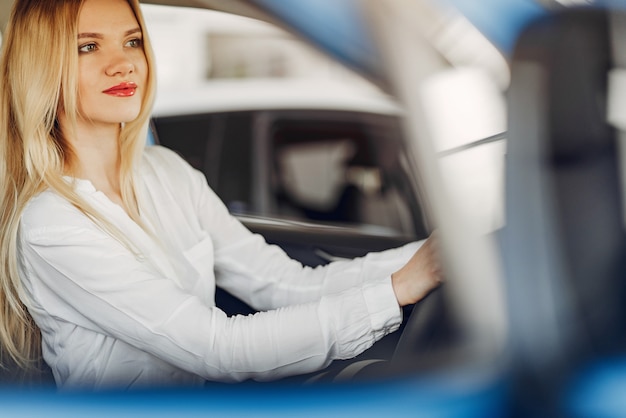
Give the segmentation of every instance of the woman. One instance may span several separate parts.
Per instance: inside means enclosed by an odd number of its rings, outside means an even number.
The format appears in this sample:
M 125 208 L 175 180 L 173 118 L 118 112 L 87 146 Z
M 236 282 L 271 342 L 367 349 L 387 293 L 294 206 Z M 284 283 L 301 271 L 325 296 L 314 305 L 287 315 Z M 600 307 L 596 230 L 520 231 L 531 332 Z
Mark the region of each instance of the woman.
M 3 83 L 1 115 L 2 182 L 1 249 L 2 270 L 0 342 L 6 352 L 25 369 L 42 353 L 59 387 L 103 388 L 201 384 L 206 380 L 272 379 L 321 369 L 335 359 L 351 358 L 371 346 L 376 340 L 397 329 L 401 321 L 401 306 L 416 302 L 437 286 L 440 280 L 430 241 L 315 269 L 305 268 L 243 227 L 228 212 L 200 175 L 172 152 L 160 147 L 143 146 L 154 92 L 154 63 L 137 0 L 17 0 L 7 29 L 0 66 Z M 227 317 L 214 303 L 215 286 L 220 285 L 263 312 L 250 316 Z

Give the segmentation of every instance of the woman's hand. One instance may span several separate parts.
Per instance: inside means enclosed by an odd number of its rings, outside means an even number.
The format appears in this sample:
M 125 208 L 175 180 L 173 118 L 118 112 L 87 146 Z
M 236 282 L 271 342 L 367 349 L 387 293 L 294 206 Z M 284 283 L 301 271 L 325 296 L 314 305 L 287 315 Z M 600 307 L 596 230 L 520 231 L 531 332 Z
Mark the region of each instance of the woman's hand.
M 442 282 L 443 278 L 441 272 L 437 250 L 436 248 L 437 240 L 435 235 L 431 235 L 404 266 L 399 270 L 392 274 L 392 284 L 398 303 L 402 306 L 412 304 L 417 302 L 426 296 Z

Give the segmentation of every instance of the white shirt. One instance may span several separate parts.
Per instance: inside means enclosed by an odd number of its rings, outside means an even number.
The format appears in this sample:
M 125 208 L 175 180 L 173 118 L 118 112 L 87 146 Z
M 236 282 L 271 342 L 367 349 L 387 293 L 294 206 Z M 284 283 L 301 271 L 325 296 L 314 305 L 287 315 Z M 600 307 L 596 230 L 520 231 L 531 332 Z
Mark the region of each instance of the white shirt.
M 391 286 L 390 274 L 409 259 L 420 243 L 314 269 L 306 267 L 286 256 L 280 248 L 266 244 L 261 236 L 253 234 L 231 215 L 208 186 L 203 175 L 167 149 L 157 146 L 146 149 L 137 177 L 137 192 L 143 221 L 153 229 L 156 240 L 130 219 L 124 210 L 85 180 L 74 179 L 79 195 L 125 233 L 136 249 L 135 253 L 101 229 L 77 209 L 50 189 L 30 200 L 20 221 L 20 271 L 24 287 L 23 299 L 42 333 L 44 359 L 52 368 L 58 387 L 88 389 L 141 387 L 159 385 L 197 385 L 207 380 L 236 381 L 247 379 L 268 380 L 322 369 L 334 359 L 345 359 L 359 354 L 385 335 L 399 328 L 401 313 Z M 223 287 L 262 312 L 249 316 L 228 317 L 214 303 L 215 285 Z

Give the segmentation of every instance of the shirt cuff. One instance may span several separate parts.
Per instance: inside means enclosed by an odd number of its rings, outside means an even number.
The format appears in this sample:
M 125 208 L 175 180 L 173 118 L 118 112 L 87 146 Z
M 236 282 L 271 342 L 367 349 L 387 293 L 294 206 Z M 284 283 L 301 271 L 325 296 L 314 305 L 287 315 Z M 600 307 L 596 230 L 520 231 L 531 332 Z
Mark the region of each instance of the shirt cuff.
M 402 318 L 402 313 L 392 288 L 390 276 L 381 276 L 378 280 L 363 285 L 359 288 L 353 288 L 339 294 L 330 295 L 321 299 L 319 313 L 323 323 L 329 322 L 334 342 L 333 359 L 339 359 L 352 358 L 370 347 L 378 340 L 399 328 Z
M 377 340 L 385 335 L 398 329 L 402 321 L 402 311 L 398 303 L 391 281 L 391 276 L 387 276 L 380 280 L 367 283 L 362 287 L 362 292 L 371 320 L 371 327 Z

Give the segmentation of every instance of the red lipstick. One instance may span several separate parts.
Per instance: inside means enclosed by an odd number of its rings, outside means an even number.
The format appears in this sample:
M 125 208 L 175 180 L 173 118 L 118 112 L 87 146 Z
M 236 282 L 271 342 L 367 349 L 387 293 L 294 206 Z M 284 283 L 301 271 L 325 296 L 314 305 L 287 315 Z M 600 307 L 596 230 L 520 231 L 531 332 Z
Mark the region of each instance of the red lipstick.
M 129 97 L 133 96 L 136 92 L 137 84 L 133 82 L 123 82 L 103 91 L 103 93 L 113 96 L 118 97 Z

